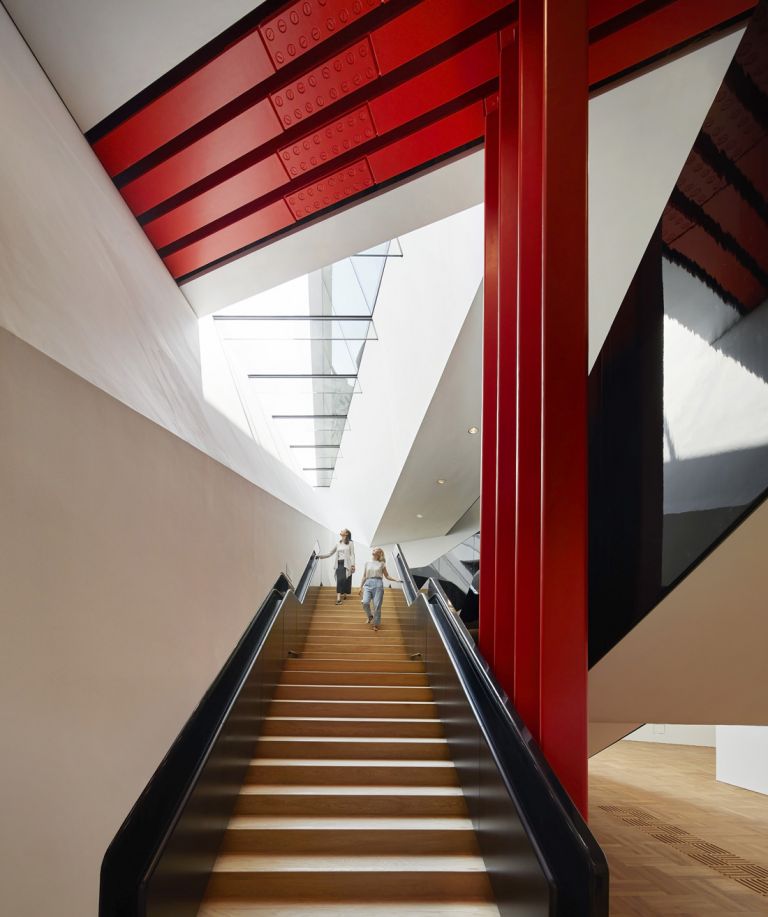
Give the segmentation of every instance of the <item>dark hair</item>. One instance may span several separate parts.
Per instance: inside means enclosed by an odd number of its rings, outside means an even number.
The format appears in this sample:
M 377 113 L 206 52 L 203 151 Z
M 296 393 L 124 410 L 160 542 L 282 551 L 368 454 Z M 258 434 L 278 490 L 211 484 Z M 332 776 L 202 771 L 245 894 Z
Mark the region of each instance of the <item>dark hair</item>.
M 351 532 L 347 529 L 346 530 L 347 534 L 345 538 L 344 537 L 344 542 L 345 544 L 349 544 L 352 540 Z

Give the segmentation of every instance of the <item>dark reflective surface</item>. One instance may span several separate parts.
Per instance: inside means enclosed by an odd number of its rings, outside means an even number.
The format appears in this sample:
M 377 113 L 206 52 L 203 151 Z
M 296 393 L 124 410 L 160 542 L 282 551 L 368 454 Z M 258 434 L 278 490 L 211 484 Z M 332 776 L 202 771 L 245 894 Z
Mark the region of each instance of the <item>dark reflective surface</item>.
M 768 2 L 762 0 L 754 13 L 665 208 L 660 221 L 590 377 L 590 660 L 592 664 L 608 651 L 764 499 L 768 485 Z

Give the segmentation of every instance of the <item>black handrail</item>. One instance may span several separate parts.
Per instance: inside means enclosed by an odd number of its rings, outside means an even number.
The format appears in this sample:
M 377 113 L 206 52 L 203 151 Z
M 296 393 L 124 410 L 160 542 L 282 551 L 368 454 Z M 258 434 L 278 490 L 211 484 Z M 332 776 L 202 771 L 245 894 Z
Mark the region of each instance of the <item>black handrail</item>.
M 427 604 L 431 620 L 450 659 L 510 798 L 513 802 L 552 891 L 550 913 L 559 917 L 608 917 L 608 866 L 602 851 L 577 809 L 555 775 L 532 736 L 481 656 L 463 624 L 452 611 L 439 583 L 429 579 Z M 409 600 L 415 601 L 418 593 L 399 545 L 395 549 L 395 559 L 403 580 L 409 582 Z
M 186 804 L 269 631 L 292 585 L 286 574 L 280 574 L 240 640 L 152 776 L 107 849 L 101 866 L 99 910 L 100 917 L 138 917 L 145 913 L 147 885 Z M 314 551 L 299 582 L 302 595 L 306 593 L 317 563 Z

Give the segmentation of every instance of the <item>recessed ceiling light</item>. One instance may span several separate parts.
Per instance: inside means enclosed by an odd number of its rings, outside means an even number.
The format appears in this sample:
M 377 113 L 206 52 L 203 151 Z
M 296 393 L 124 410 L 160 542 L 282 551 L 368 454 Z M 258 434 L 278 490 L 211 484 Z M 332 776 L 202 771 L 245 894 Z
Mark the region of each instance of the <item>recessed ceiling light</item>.
M 446 479 L 439 478 L 436 482 L 439 485 L 444 485 L 447 483 Z
M 467 432 L 471 435 L 475 435 L 479 433 L 479 428 L 476 426 L 472 426 L 468 428 Z
M 424 514 L 418 513 L 416 514 L 416 518 L 420 519 L 424 518 L 423 515 Z

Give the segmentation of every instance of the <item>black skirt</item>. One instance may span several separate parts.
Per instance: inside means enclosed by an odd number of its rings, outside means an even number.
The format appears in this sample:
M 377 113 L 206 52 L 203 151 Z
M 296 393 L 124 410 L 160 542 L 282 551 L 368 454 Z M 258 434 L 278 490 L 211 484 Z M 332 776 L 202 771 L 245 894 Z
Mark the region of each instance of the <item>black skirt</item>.
M 336 576 L 337 594 L 351 594 L 352 579 L 351 575 L 347 577 L 345 565 L 343 560 L 339 560 L 337 565 Z

